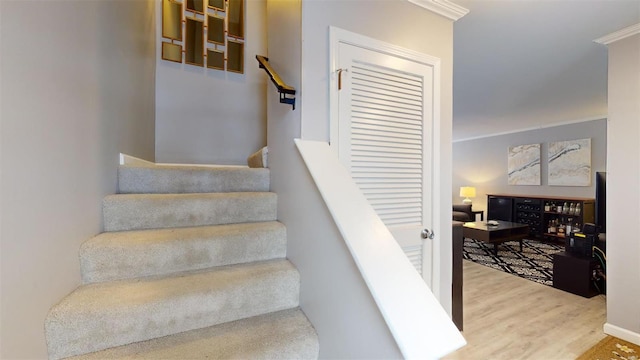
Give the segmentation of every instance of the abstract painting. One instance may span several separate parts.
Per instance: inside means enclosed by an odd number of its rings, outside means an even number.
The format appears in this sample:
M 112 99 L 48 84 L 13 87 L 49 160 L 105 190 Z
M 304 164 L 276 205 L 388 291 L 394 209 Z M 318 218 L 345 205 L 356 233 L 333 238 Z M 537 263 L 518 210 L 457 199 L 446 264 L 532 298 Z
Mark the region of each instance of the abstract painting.
M 540 144 L 529 144 L 509 147 L 508 156 L 508 185 L 540 185 Z
M 591 182 L 591 138 L 584 139 L 556 142 L 549 143 L 548 156 L 548 179 L 549 185 L 568 186 L 590 186 Z

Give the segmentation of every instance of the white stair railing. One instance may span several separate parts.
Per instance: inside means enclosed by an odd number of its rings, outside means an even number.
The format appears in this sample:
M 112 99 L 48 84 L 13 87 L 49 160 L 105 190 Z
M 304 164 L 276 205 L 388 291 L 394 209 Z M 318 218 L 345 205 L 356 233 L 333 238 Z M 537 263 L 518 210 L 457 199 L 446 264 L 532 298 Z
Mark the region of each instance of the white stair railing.
M 408 359 L 432 359 L 439 358 L 465 345 L 465 340 L 436 298 L 412 265 L 403 251 L 376 213 L 327 143 L 296 139 L 296 145 L 350 252 L 403 356 Z

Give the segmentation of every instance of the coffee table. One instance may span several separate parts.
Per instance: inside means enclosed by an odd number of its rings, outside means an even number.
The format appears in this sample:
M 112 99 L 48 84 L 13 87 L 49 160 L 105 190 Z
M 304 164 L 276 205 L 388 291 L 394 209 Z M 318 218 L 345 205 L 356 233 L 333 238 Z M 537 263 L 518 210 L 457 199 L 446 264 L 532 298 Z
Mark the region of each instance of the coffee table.
M 529 235 L 529 228 L 527 224 L 516 223 L 500 220 L 497 225 L 489 225 L 485 221 L 464 223 L 463 228 L 463 236 L 488 243 L 494 245 L 494 252 L 497 256 L 498 249 L 498 245 L 504 242 L 518 240 L 520 245 L 520 251 L 522 251 L 522 240 Z

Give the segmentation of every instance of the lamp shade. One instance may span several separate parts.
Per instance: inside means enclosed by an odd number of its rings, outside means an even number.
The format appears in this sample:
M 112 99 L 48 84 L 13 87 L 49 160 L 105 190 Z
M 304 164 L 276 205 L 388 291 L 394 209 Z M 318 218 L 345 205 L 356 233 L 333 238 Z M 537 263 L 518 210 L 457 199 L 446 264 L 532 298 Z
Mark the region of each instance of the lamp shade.
M 460 187 L 460 197 L 469 198 L 474 198 L 476 195 L 476 191 L 475 187 Z

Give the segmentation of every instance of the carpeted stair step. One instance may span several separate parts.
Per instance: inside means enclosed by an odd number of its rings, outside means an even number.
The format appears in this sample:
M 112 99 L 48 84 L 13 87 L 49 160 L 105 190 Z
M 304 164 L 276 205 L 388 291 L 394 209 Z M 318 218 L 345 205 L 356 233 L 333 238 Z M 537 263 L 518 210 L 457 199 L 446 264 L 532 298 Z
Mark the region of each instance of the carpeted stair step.
M 119 231 L 212 225 L 248 222 L 275 221 L 277 216 L 277 197 L 275 193 L 263 192 L 236 192 L 232 193 L 178 194 L 122 194 L 106 196 L 103 201 L 104 231 Z
M 298 309 L 291 309 L 227 323 L 202 329 L 194 330 L 173 335 L 105 350 L 71 358 L 75 360 L 128 359 L 256 359 L 317 359 L 319 348 L 317 334 L 303 313 Z
M 84 283 L 90 283 L 180 272 L 234 264 L 282 258 L 286 257 L 286 230 L 283 224 L 275 222 L 266 222 L 152 230 L 102 233 L 81 245 L 80 254 L 82 278 Z
M 271 261 L 222 267 L 211 270 L 178 274 L 168 277 L 153 277 L 85 285 L 78 288 L 51 309 L 45 321 L 45 328 L 50 358 L 56 359 L 98 351 L 113 347 L 156 338 L 268 313 L 297 307 L 299 303 L 299 274 L 292 264 L 286 260 Z
M 201 193 L 224 192 L 254 192 L 269 191 L 269 170 L 264 168 L 232 167 L 184 166 L 157 165 L 151 166 L 131 166 L 121 165 L 118 172 L 118 183 L 119 193 Z

